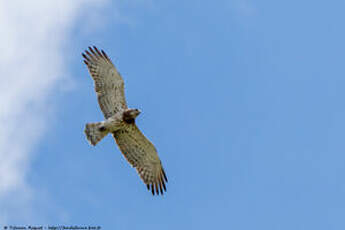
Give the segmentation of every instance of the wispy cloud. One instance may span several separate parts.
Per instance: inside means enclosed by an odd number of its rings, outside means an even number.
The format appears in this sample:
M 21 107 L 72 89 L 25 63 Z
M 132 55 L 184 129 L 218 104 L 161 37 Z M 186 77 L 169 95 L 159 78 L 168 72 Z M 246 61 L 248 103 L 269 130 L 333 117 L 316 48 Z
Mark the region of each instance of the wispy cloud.
M 25 177 L 29 169 L 33 151 L 40 137 L 44 134 L 49 114 L 48 96 L 58 83 L 67 79 L 66 63 L 64 63 L 64 41 L 69 37 L 71 29 L 79 16 L 83 15 L 82 11 L 89 7 L 99 6 L 101 1 L 91 0 L 58 0 L 54 1 L 36 0 L 29 1 L 15 0 L 10 1 L 0 0 L 0 107 L 0 201 L 11 194 L 16 193 L 26 194 L 29 196 L 31 188 L 26 182 Z M 8 216 L 0 209 L 0 219 L 3 223 Z M 25 197 L 26 202 L 31 197 Z

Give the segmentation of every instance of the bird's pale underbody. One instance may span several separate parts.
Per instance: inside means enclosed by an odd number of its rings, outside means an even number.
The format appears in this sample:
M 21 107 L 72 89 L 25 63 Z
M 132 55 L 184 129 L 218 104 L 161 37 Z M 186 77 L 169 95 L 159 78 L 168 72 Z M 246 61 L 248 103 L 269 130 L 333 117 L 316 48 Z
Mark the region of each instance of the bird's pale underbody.
M 141 112 L 137 109 L 131 109 L 127 107 L 124 92 L 124 82 L 121 76 L 110 59 L 103 50 L 99 51 L 96 47 L 90 48 L 81 55 L 84 57 L 84 62 L 87 66 L 90 74 L 94 81 L 98 101 L 106 121 L 86 124 L 85 133 L 88 140 L 92 145 L 96 145 L 101 139 L 111 132 L 122 153 L 131 165 L 136 168 L 139 175 L 146 185 L 148 189 L 152 191 L 152 194 L 162 194 L 166 189 L 167 178 L 155 147 L 143 134 L 138 128 L 135 123 L 135 119 Z

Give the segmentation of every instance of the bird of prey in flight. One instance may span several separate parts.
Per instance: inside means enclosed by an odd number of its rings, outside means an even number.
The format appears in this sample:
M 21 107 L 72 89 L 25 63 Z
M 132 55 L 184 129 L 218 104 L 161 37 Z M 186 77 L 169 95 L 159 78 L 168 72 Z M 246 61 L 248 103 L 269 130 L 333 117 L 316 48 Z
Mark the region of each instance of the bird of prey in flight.
M 91 47 L 82 54 L 84 61 L 93 80 L 94 80 L 95 88 L 99 105 L 104 115 L 105 120 L 100 122 L 86 124 L 85 131 L 86 136 L 91 145 L 95 146 L 100 140 L 108 134 L 112 134 L 120 150 L 129 163 L 135 168 L 141 178 L 153 195 L 158 194 L 162 194 L 166 189 L 167 178 L 156 150 L 153 144 L 144 136 L 135 123 L 136 117 L 140 114 L 140 110 L 133 108 L 128 109 L 124 93 L 124 81 L 111 60 L 103 50 L 99 51 L 95 46 Z

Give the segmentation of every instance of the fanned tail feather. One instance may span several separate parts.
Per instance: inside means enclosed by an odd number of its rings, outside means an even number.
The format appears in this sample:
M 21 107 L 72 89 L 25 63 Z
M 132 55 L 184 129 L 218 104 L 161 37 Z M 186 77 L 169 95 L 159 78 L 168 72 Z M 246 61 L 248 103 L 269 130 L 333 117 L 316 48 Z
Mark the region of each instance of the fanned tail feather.
M 86 135 L 88 141 L 94 146 L 108 134 L 108 132 L 105 128 L 103 122 L 99 122 L 95 123 L 87 123 L 84 131 Z

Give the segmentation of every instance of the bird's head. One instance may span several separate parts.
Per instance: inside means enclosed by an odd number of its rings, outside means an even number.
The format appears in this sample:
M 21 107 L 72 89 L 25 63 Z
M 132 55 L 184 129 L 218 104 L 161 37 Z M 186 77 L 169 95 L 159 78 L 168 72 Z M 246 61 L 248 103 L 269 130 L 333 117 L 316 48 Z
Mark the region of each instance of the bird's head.
M 127 123 L 134 123 L 135 119 L 141 112 L 139 109 L 127 109 L 127 110 L 123 112 L 123 120 Z
M 129 112 L 129 116 L 133 118 L 135 118 L 142 112 L 138 109 L 130 109 Z

